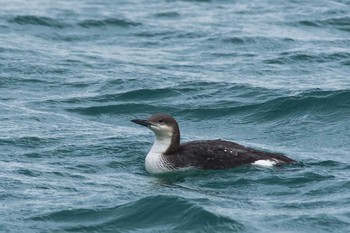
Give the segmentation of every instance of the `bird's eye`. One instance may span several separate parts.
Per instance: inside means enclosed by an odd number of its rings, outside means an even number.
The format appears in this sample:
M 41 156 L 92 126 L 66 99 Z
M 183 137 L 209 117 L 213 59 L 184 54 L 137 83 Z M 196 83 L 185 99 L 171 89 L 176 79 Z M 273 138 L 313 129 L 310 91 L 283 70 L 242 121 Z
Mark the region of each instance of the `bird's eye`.
M 160 123 L 163 124 L 165 122 L 161 119 L 157 121 Z

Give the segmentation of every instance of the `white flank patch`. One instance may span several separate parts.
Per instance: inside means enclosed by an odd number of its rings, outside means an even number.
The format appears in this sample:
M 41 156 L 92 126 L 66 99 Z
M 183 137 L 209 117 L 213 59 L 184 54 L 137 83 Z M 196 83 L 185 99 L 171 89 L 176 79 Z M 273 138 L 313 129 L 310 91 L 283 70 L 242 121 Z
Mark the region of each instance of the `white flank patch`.
M 275 160 L 258 160 L 253 163 L 251 164 L 253 165 L 267 167 L 271 167 L 277 164 L 278 162 Z

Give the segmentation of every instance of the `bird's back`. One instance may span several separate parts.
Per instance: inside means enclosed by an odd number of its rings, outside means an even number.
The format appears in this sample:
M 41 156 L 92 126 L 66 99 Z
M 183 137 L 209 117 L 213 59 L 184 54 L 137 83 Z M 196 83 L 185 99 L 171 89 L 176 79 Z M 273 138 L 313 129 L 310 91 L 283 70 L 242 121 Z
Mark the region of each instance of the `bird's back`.
M 296 162 L 282 154 L 272 153 L 257 150 L 232 142 L 221 140 L 203 140 L 201 141 L 194 141 L 182 144 L 176 153 L 167 156 L 167 160 L 172 164 L 176 164 L 180 167 L 186 167 L 191 166 L 206 169 L 225 169 L 246 164 L 251 164 L 257 161 L 272 161 L 276 164 L 291 163 Z

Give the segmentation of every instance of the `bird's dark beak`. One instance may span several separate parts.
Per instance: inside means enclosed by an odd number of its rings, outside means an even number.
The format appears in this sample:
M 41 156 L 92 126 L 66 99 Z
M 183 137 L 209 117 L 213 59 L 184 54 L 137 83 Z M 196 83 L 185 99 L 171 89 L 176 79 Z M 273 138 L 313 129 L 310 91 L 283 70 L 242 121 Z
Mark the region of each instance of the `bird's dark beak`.
M 133 119 L 135 120 L 130 120 L 133 122 L 140 125 L 148 127 L 152 124 L 146 120 L 138 119 Z

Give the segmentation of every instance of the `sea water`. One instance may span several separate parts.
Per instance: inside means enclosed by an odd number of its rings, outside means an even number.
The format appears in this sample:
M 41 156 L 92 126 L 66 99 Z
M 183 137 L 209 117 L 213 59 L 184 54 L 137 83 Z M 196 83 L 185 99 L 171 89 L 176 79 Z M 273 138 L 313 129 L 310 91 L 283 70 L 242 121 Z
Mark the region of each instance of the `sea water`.
M 20 0 L 2 0 L 0 12 L 0 232 L 328 232 L 350 232 L 350 4 L 348 0 L 292 1 L 266 0 L 136 1 L 88 0 L 84 1 Z M 295 165 L 273 168 L 246 166 L 219 171 L 190 171 L 154 176 L 145 171 L 144 160 L 154 140 L 152 132 L 129 121 L 135 118 L 146 118 L 155 112 L 165 112 L 175 117 L 179 123 L 183 142 L 201 139 L 225 139 L 262 150 L 283 153 L 299 162 Z

